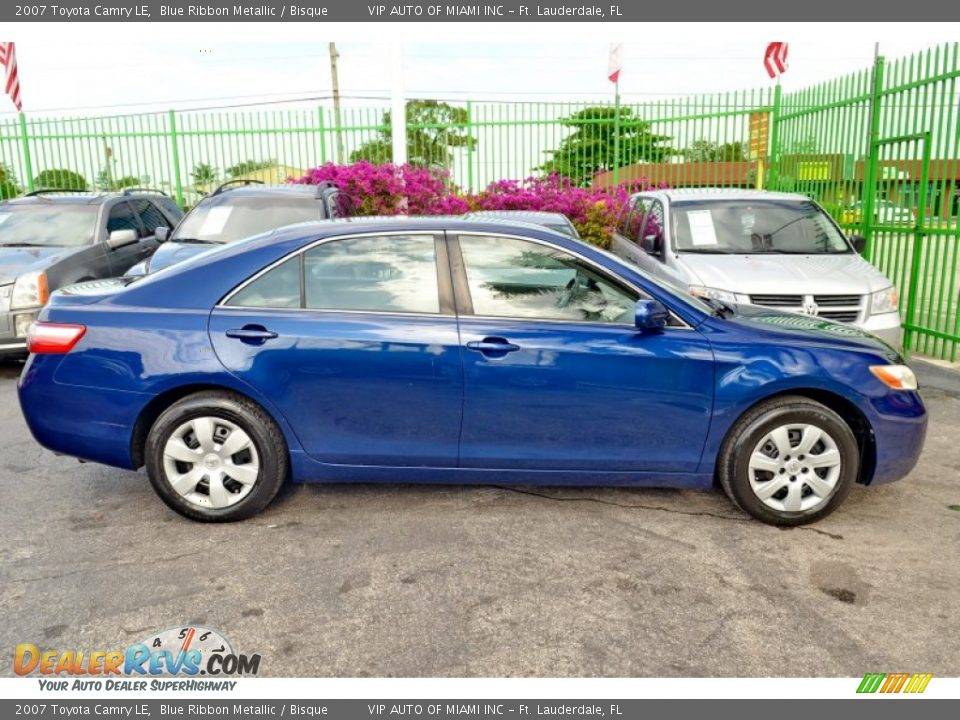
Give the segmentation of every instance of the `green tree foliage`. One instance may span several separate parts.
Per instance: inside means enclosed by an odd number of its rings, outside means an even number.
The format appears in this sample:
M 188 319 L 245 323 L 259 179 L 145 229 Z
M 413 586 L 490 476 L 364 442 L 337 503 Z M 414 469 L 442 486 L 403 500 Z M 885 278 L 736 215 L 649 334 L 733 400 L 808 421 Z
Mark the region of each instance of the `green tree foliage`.
M 86 190 L 88 186 L 86 178 L 79 173 L 68 169 L 60 168 L 41 171 L 34 179 L 34 188 L 39 189 Z
M 650 123 L 639 119 L 629 107 L 619 107 L 619 123 L 616 108 L 608 106 L 595 106 L 583 109 L 561 120 L 562 124 L 573 131 L 562 140 L 559 147 L 550 151 L 551 158 L 536 170 L 548 175 L 555 174 L 569 178 L 576 186 L 589 186 L 597 173 L 639 162 L 663 162 L 677 151 L 669 145 L 671 137 L 652 133 Z M 619 159 L 615 157 L 615 140 L 619 136 Z
M 4 163 L 0 163 L 0 201 L 18 196 L 22 192 L 13 169 L 8 165 Z
M 816 133 L 811 131 L 803 137 L 794 139 L 783 143 L 781 154 L 786 155 L 805 155 L 816 154 L 820 152 L 818 139 Z
M 110 175 L 109 170 L 103 169 L 97 175 L 95 179 L 95 187 L 100 190 L 105 191 L 110 191 L 119 190 L 128 187 L 134 187 L 139 186 L 143 183 L 138 176 L 129 175 L 114 179 Z
M 733 142 L 721 144 L 705 139 L 693 141 L 683 152 L 684 158 L 690 162 L 739 162 L 747 159 L 746 144 Z
M 410 100 L 406 104 L 407 163 L 415 167 L 434 168 L 449 168 L 453 160 L 452 148 L 476 148 L 477 140 L 469 135 L 465 128 L 468 118 L 466 109 L 452 106 L 435 100 Z M 386 110 L 378 137 L 363 144 L 350 155 L 351 162 L 366 161 L 377 164 L 393 162 L 391 112 Z
M 271 167 L 277 164 L 275 159 L 269 159 L 267 160 L 248 160 L 240 162 L 227 168 L 226 172 L 230 177 L 235 178 L 263 169 Z
M 195 186 L 206 186 L 215 183 L 218 178 L 218 173 L 217 169 L 206 163 L 197 163 L 194 167 L 191 173 L 192 178 Z

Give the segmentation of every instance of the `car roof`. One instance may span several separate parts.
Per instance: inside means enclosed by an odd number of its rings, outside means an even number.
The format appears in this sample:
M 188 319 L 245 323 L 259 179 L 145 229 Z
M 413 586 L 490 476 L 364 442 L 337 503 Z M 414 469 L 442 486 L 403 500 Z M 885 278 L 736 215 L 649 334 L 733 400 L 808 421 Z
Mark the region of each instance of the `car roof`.
M 285 235 L 311 231 L 319 232 L 319 237 L 343 234 L 343 228 L 356 227 L 364 233 L 374 232 L 419 231 L 485 231 L 509 234 L 513 231 L 522 234 L 534 230 L 544 234 L 570 239 L 571 236 L 551 229 L 540 223 L 523 220 L 495 217 L 480 217 L 474 218 L 472 212 L 464 215 L 441 215 L 419 216 L 396 215 L 392 216 L 355 216 L 339 218 L 312 220 L 283 226 L 274 231 Z
M 336 189 L 331 186 L 327 187 L 309 184 L 294 184 L 265 184 L 233 185 L 214 191 L 204 197 L 199 201 L 214 197 L 262 197 L 295 195 L 312 198 L 319 198 L 323 191 L 330 189 Z
M 126 192 L 121 191 L 111 192 L 87 191 L 51 191 L 33 195 L 27 195 L 3 201 L 0 205 L 24 206 L 57 204 L 66 205 L 97 205 L 112 199 L 131 198 L 156 197 L 162 193 L 147 190 Z
M 402 216 L 365 216 L 331 219 L 322 219 L 287 225 L 265 234 L 279 241 L 309 234 L 319 239 L 358 232 L 365 234 L 401 232 L 405 231 L 418 232 L 483 232 L 528 235 L 532 232 L 568 241 L 573 238 L 537 223 L 493 218 L 482 218 L 472 219 L 464 215 Z M 241 245 L 248 241 L 240 240 Z
M 540 222 L 559 221 L 565 224 L 569 224 L 569 220 L 566 215 L 558 212 L 523 210 L 483 210 L 467 213 L 464 217 L 471 218 L 510 219 L 520 220 L 537 224 Z
M 808 201 L 809 197 L 802 194 L 732 188 L 709 188 L 700 188 L 657 189 L 636 193 L 633 197 L 658 197 L 665 198 L 672 202 L 696 201 L 701 200 L 737 200 L 748 201 L 775 200 Z

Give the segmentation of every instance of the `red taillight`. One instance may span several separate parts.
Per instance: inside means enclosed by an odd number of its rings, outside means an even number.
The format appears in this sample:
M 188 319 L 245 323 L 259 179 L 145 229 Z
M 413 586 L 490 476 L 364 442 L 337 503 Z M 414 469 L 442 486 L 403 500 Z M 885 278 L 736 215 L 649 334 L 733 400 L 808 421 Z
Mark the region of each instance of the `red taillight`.
M 70 351 L 86 332 L 86 326 L 77 324 L 51 323 L 38 321 L 32 324 L 27 337 L 27 351 L 34 354 L 64 354 Z

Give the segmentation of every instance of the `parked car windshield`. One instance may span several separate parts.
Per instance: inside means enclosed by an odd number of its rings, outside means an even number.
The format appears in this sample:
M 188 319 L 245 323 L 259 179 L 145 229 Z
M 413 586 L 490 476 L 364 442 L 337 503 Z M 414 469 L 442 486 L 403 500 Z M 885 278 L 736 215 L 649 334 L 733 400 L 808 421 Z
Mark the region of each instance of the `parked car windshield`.
M 229 243 L 287 225 L 322 219 L 319 201 L 312 197 L 286 197 L 275 195 L 264 197 L 232 197 L 228 193 L 204 200 L 187 215 L 171 237 L 172 241 L 195 241 L 215 243 Z
M 10 205 L 0 208 L 0 246 L 27 246 L 80 246 L 94 242 L 97 225 L 98 207 L 88 205 L 71 205 L 64 203 L 39 204 L 33 205 Z
M 751 200 L 683 201 L 673 203 L 673 225 L 674 249 L 678 252 L 724 254 L 755 254 L 759 253 L 822 254 L 851 253 L 852 249 L 842 234 L 817 205 L 809 200 Z

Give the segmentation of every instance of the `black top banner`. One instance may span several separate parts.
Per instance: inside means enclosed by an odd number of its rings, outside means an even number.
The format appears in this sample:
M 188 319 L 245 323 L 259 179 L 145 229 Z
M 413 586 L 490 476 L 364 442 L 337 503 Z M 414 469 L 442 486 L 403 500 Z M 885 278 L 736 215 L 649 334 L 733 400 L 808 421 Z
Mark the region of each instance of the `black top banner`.
M 728 22 L 733 33 L 737 24 L 750 21 L 864 21 L 864 4 L 850 1 L 806 0 L 802 2 L 777 2 L 773 0 L 688 0 L 682 3 L 661 3 L 621 0 L 617 3 L 544 0 L 539 2 L 529 0 L 470 4 L 430 2 L 391 3 L 380 0 L 257 0 L 189 2 L 181 0 L 64 0 L 56 3 L 39 2 L 5 3 L 0 8 L 0 22 L 192 22 L 205 21 L 238 22 L 587 22 L 600 23 L 682 21 Z M 890 0 L 876 0 L 869 4 L 869 21 L 946 21 L 960 19 L 960 3 L 945 3 L 941 0 L 915 0 L 907 4 Z

